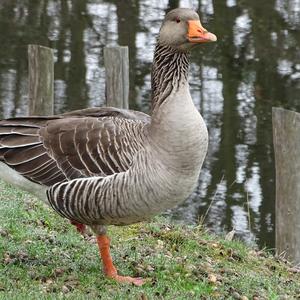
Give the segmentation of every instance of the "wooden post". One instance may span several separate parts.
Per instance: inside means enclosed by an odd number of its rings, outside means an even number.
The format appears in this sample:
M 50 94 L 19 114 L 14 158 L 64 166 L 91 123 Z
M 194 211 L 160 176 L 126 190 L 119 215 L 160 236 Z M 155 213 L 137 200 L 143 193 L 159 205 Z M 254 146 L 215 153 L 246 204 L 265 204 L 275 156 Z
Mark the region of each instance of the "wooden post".
M 128 109 L 129 79 L 129 69 L 128 46 L 119 46 L 117 47 L 108 47 L 104 48 L 104 62 L 106 73 L 106 105 L 109 106 Z
M 296 264 L 300 263 L 300 114 L 295 112 L 279 108 L 273 108 L 272 114 L 273 120 L 273 139 L 275 155 L 276 177 L 276 248 L 278 254 L 285 252 L 288 259 Z
M 29 45 L 28 48 L 29 74 L 29 115 L 53 115 L 54 73 L 54 67 L 53 50 L 49 48 L 37 45 Z

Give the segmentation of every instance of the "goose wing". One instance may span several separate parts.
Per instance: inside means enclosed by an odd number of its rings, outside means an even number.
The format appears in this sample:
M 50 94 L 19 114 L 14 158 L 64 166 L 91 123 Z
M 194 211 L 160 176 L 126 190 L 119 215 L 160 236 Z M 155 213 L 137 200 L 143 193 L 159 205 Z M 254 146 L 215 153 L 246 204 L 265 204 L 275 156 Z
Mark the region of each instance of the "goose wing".
M 45 185 L 50 186 L 56 183 L 76 178 L 92 176 L 105 176 L 115 173 L 124 171 L 128 169 L 135 154 L 143 145 L 143 130 L 150 121 L 150 117 L 144 113 L 113 108 L 91 108 L 86 110 L 75 111 L 61 115 L 46 117 L 26 117 L 9 119 L 0 121 L 0 160 L 30 180 Z

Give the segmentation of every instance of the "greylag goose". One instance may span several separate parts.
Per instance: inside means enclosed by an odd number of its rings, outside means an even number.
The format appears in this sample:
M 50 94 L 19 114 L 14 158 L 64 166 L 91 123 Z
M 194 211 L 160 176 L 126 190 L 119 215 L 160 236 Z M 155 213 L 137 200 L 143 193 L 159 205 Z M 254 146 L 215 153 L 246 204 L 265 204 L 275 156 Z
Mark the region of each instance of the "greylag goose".
M 143 279 L 119 275 L 110 257 L 110 241 L 106 234 L 106 225 L 125 225 L 146 220 L 159 213 L 180 203 L 188 197 L 196 186 L 201 167 L 207 151 L 208 137 L 206 125 L 193 103 L 189 90 L 187 53 L 196 45 L 207 42 L 216 41 L 216 36 L 202 27 L 197 13 L 189 9 L 178 8 L 169 12 L 166 16 L 161 27 L 156 45 L 152 70 L 152 112 L 151 117 L 141 112 L 111 108 L 94 108 L 71 112 L 59 115 L 41 117 L 37 116 L 13 118 L 0 121 L 0 161 L 1 178 L 19 187 L 35 194 L 42 199 L 63 217 L 67 218 L 82 231 L 84 225 L 88 225 L 96 235 L 105 275 L 117 281 L 142 285 Z

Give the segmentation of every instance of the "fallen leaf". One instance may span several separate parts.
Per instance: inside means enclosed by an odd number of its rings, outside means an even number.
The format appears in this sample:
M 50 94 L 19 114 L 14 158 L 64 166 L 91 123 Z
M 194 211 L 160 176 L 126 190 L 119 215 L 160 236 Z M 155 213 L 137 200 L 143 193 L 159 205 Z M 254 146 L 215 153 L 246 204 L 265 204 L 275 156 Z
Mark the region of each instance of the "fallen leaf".
M 62 285 L 62 291 L 63 293 L 67 293 L 70 292 L 70 291 L 68 287 L 64 285 L 63 287 Z
M 217 281 L 217 277 L 213 274 L 209 274 L 208 277 L 208 281 L 211 283 L 215 284 Z
M 46 284 L 50 285 L 51 284 L 53 283 L 53 280 L 49 278 L 46 280 Z
M 140 300 L 148 300 L 148 298 L 144 293 L 142 294 L 141 295 Z
M 235 290 L 232 294 L 232 297 L 235 299 L 241 299 L 241 295 L 237 292 Z
M 55 277 L 61 276 L 65 271 L 64 269 L 60 268 L 56 268 L 53 272 Z
M 149 265 L 147 265 L 146 270 L 149 272 L 153 272 L 155 270 L 154 267 L 153 267 Z
M 8 235 L 9 235 L 7 230 L 2 228 L 0 228 L 0 236 L 4 237 L 8 237 Z
M 288 268 L 288 271 L 292 273 L 300 273 L 300 268 L 296 267 L 291 267 L 293 268 Z
M 219 244 L 217 243 L 211 243 L 211 247 L 216 248 L 220 247 L 219 246 Z

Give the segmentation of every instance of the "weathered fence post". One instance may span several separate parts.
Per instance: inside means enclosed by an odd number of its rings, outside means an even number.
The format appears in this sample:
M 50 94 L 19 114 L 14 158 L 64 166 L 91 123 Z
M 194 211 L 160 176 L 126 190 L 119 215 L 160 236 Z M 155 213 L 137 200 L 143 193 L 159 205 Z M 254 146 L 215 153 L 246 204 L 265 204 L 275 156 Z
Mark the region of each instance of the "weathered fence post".
M 54 83 L 54 67 L 53 50 L 49 48 L 37 45 L 29 45 L 28 48 L 29 76 L 29 115 L 53 115 Z
M 276 177 L 276 245 L 277 253 L 286 252 L 287 258 L 297 264 L 300 263 L 300 114 L 295 112 L 279 108 L 273 108 L 272 114 L 273 120 L 273 139 L 275 155 Z
M 116 47 L 108 47 L 104 48 L 104 62 L 106 74 L 106 105 L 109 106 L 128 109 L 129 79 L 129 70 L 128 47 L 126 46 L 120 46 Z

